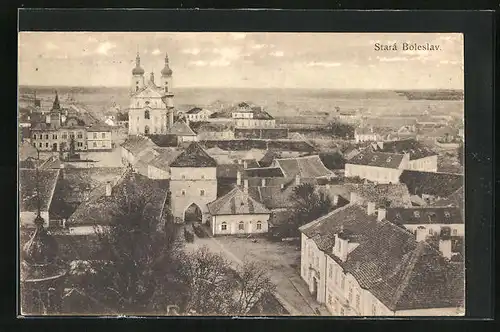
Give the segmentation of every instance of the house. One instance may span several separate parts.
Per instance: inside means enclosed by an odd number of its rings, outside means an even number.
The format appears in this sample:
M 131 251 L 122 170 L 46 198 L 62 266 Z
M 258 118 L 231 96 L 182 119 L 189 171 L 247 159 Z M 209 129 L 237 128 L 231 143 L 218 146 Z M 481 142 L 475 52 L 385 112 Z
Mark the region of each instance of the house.
M 233 130 L 227 124 L 219 123 L 199 123 L 198 126 L 196 122 L 192 124 L 193 129 L 197 134 L 199 141 L 210 140 L 231 140 L 235 138 Z
M 88 151 L 110 151 L 112 148 L 112 128 L 106 124 L 101 124 L 97 123 L 87 128 L 87 139 Z
M 241 189 L 236 185 L 230 192 L 207 205 L 211 218 L 210 223 L 210 227 L 213 235 L 257 234 L 266 233 L 268 230 L 268 223 L 271 212 L 262 204 L 248 195 L 247 189 Z
M 151 141 L 148 137 L 142 136 L 138 136 L 130 135 L 121 145 L 121 154 L 122 162 L 125 166 L 129 164 L 134 165 L 136 161 L 143 152 L 148 149 L 155 148 L 156 144 Z
M 416 236 L 417 241 L 424 240 L 431 236 L 440 234 L 444 227 L 450 228 L 451 236 L 455 236 L 464 237 L 464 221 L 459 207 L 412 207 L 410 208 L 386 208 L 386 219 L 393 223 L 404 227 Z M 451 255 L 451 251 L 447 254 Z
M 345 165 L 345 177 L 357 177 L 378 183 L 398 183 L 400 175 L 405 168 L 409 161 L 409 156 L 403 154 L 376 152 L 372 152 L 365 150 L 347 161 Z
M 180 120 L 178 120 L 169 130 L 167 134 L 174 135 L 176 136 L 179 144 L 186 142 L 190 142 L 197 141 L 197 136 L 195 132 L 190 128 L 187 122 Z
M 407 139 L 388 142 L 380 142 L 379 144 L 371 146 L 374 152 L 385 152 L 390 153 L 405 154 L 409 156 L 409 160 L 408 163 L 404 165 L 404 169 L 424 171 L 433 172 L 437 172 L 437 166 L 438 154 L 429 147 L 414 139 Z
M 301 276 L 318 302 L 324 303 L 332 315 L 345 316 L 453 316 L 461 314 L 460 309 L 464 303 L 464 264 L 447 261 L 439 251 L 424 242 L 417 242 L 413 234 L 385 219 L 383 209 L 369 211 L 357 204 L 349 204 L 299 228 L 301 235 Z M 450 241 L 444 238 L 440 241 Z
M 45 221 L 45 227 L 53 227 L 53 215 L 51 211 L 54 193 L 59 176 L 59 169 L 51 170 L 19 169 L 19 203 L 20 223 L 21 227 L 35 227 L 34 221 L 38 214 L 38 210 L 40 210 L 40 214 Z
M 204 109 L 197 107 L 195 107 L 184 113 L 185 118 L 189 121 L 198 122 L 203 121 L 207 121 L 212 113 L 210 110 Z
M 359 122 L 361 118 L 358 110 L 341 110 L 340 108 L 336 108 L 335 116 L 339 121 L 350 124 L 355 124 Z
M 311 155 L 309 156 L 305 156 L 293 158 L 278 158 L 274 160 L 271 166 L 281 168 L 283 172 L 285 177 L 290 178 L 294 178 L 297 176 L 303 179 L 328 178 L 332 178 L 335 177 L 335 174 L 324 166 L 319 155 Z
M 151 179 L 170 179 L 170 163 L 182 152 L 175 148 L 164 148 L 158 151 L 158 155 L 148 163 L 148 177 Z
M 416 195 L 424 199 L 429 204 L 431 204 L 438 200 L 443 199 L 448 197 L 464 186 L 464 176 L 461 174 L 429 172 L 416 171 L 408 170 L 404 170 L 400 177 L 400 182 L 406 185 L 411 195 Z
M 113 216 L 117 213 L 121 211 L 123 200 L 136 195 L 145 197 L 149 203 L 144 211 L 145 215 L 154 219 L 158 222 L 164 222 L 168 208 L 167 195 L 168 197 L 168 181 L 162 180 L 152 180 L 142 175 L 130 172 L 130 169 L 118 179 L 113 182 L 110 181 L 94 189 L 83 203 L 79 205 L 75 211 L 66 222 L 65 227 L 68 231 L 68 235 L 86 235 L 95 234 L 95 227 L 99 227 L 103 228 L 108 227 L 113 220 Z
M 415 131 L 417 123 L 417 118 L 413 117 L 401 116 L 372 116 L 370 117 L 364 117 L 362 121 L 362 125 L 377 128 L 387 128 L 400 129 L 404 126 L 408 126 L 411 131 Z
M 242 102 L 237 105 L 232 106 L 226 109 L 221 110 L 212 114 L 209 120 L 211 122 L 216 119 L 222 119 L 231 121 L 237 128 L 274 128 L 276 125 L 275 119 L 267 112 L 262 109 L 262 107 L 250 104 L 245 102 Z
M 202 221 L 206 221 L 208 214 L 207 203 L 214 201 L 217 197 L 217 180 L 216 175 L 217 163 L 196 141 L 189 145 L 187 149 L 177 156 L 170 165 L 170 173 L 171 207 L 175 222 L 184 222 L 187 209 L 194 210 L 197 215 L 201 215 Z
M 251 139 L 284 139 L 288 138 L 288 128 L 235 128 L 234 135 L 236 139 L 242 139 L 246 138 Z
M 381 138 L 374 131 L 372 127 L 362 127 L 360 128 L 356 128 L 354 134 L 354 138 L 356 143 L 364 142 L 377 141 Z

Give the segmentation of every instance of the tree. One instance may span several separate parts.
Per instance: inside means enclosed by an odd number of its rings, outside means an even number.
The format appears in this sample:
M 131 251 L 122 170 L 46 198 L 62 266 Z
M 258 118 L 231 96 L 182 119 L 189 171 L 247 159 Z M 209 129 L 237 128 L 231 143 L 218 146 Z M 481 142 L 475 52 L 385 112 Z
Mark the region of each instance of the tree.
M 290 221 L 297 228 L 322 216 L 328 213 L 333 209 L 333 205 L 329 196 L 322 192 L 317 192 L 312 184 L 304 183 L 293 189 L 292 199 L 294 203 L 293 212 Z
M 344 123 L 333 121 L 335 122 L 330 122 L 327 127 L 327 131 L 334 137 L 345 138 L 349 139 L 350 138 L 354 138 L 354 133 L 355 129 L 352 125 Z
M 98 294 L 105 299 L 106 303 L 113 304 L 115 311 L 124 314 L 164 313 L 168 305 L 182 302 L 183 284 L 176 271 L 182 264 L 182 255 L 177 238 L 177 232 L 173 224 L 167 223 L 163 225 L 149 212 L 151 207 L 150 201 L 151 193 L 145 193 L 131 181 L 124 181 L 124 185 L 118 188 L 115 194 L 118 201 L 108 229 L 96 228 L 100 250 L 107 256 L 109 264 L 96 266 L 98 271 L 95 282 L 90 287 L 90 291 Z M 128 173 L 128 177 L 134 176 Z

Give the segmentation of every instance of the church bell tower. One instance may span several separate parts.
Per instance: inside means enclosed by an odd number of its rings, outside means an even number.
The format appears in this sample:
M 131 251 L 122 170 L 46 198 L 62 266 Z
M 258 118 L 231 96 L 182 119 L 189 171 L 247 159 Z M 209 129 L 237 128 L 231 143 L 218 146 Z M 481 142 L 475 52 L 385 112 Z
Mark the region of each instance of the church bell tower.
M 133 67 L 132 73 L 131 88 L 130 93 L 133 94 L 140 90 L 144 87 L 145 82 L 144 81 L 144 74 L 145 72 L 143 68 L 141 67 L 140 62 L 140 57 L 139 53 L 137 53 L 136 60 L 136 65 L 134 69 Z

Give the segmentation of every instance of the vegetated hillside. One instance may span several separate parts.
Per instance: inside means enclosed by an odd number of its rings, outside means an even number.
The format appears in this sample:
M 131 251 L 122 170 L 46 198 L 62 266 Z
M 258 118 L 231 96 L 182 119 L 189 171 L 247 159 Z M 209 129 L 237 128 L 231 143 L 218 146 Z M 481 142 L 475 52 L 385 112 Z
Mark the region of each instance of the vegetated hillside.
M 410 100 L 464 100 L 464 90 L 448 90 L 442 89 L 444 90 L 419 90 L 401 91 L 403 90 L 394 91 L 398 94 L 404 96 Z

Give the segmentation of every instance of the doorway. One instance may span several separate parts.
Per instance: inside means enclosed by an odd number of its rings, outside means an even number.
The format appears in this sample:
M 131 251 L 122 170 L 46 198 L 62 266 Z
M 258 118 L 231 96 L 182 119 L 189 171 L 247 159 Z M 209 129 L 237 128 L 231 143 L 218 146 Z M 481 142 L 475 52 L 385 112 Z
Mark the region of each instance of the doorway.
M 187 223 L 201 223 L 202 221 L 202 213 L 200 208 L 194 203 L 193 203 L 185 210 L 184 215 L 184 222 Z

